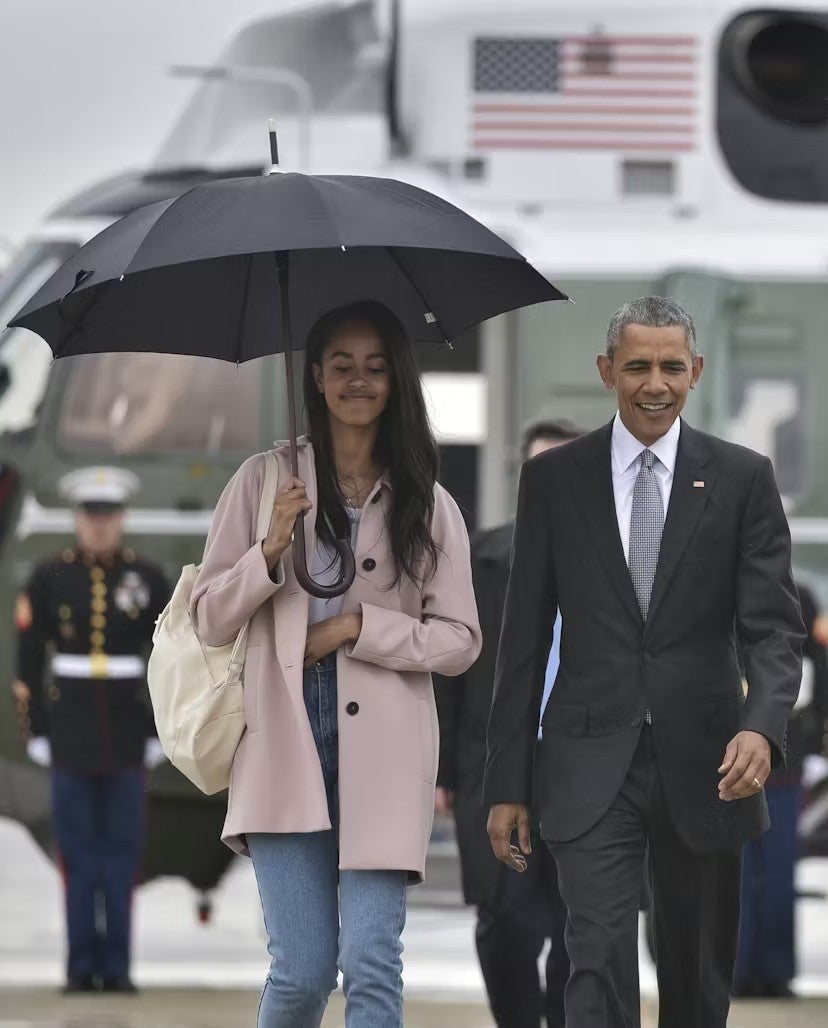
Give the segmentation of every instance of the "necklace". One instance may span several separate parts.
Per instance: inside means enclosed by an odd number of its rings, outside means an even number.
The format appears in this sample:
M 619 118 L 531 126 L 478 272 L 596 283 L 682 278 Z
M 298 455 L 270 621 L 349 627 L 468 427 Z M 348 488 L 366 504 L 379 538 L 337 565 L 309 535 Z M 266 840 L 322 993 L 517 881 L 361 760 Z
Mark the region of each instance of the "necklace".
M 362 508 L 376 482 L 375 475 L 363 476 L 354 475 L 338 480 L 339 489 L 348 506 L 358 509 Z

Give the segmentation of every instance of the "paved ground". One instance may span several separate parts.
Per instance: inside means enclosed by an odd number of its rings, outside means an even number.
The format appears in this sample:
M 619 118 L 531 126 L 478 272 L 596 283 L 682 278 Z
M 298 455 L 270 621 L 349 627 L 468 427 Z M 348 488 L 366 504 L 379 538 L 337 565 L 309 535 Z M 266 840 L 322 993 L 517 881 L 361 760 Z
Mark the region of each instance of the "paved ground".
M 0 1028 L 236 1028 L 243 1025 L 254 1025 L 258 1000 L 257 992 L 152 990 L 137 997 L 112 999 L 103 997 L 63 998 L 42 990 L 6 990 L 0 993 Z M 735 1005 L 729 1021 L 730 1028 L 822 1028 L 828 1021 L 828 1000 L 813 1000 L 788 1003 L 748 1003 Z M 406 1005 L 406 1028 L 490 1028 L 492 1022 L 482 1004 L 413 1000 Z M 324 1023 L 325 1028 L 341 1028 L 343 1021 L 341 997 L 335 997 Z M 657 1021 L 654 1001 L 645 1001 L 641 1028 L 655 1028 Z
M 268 963 L 256 888 L 249 861 L 236 861 L 216 895 L 213 923 L 204 927 L 195 921 L 195 895 L 182 881 L 169 879 L 153 882 L 137 894 L 135 926 L 135 979 L 144 989 L 140 997 L 61 997 L 56 990 L 62 980 L 63 946 L 62 899 L 57 874 L 19 826 L 0 818 L 0 1028 L 244 1028 L 254 1024 L 259 991 Z M 449 860 L 431 874 L 431 891 L 413 890 L 404 939 L 407 1028 L 491 1028 L 473 947 L 473 918 L 471 912 L 452 903 L 453 875 Z M 765 1028 L 772 1025 L 800 1028 L 828 1025 L 828 900 L 804 899 L 799 906 L 800 974 L 795 986 L 806 999 L 784 1004 L 736 1004 L 730 1023 L 733 1028 Z M 655 975 L 644 945 L 639 946 L 644 1028 L 655 1028 Z M 828 890 L 828 861 L 807 861 L 799 866 L 799 885 L 805 890 Z M 338 1028 L 344 1023 L 340 996 L 334 998 L 325 1027 Z

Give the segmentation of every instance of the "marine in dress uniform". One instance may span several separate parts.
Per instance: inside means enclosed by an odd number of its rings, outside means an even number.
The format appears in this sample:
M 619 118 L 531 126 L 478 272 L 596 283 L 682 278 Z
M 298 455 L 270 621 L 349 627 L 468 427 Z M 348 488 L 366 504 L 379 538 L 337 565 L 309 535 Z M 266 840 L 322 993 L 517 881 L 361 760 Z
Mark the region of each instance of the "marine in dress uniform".
M 78 545 L 37 566 L 17 605 L 18 679 L 14 688 L 30 758 L 51 768 L 53 824 L 65 886 L 68 939 L 67 992 L 136 991 L 129 976 L 131 896 L 138 875 L 144 835 L 145 768 L 160 762 L 161 755 L 145 684 L 145 659 L 157 617 L 169 598 L 169 586 L 160 569 L 121 545 L 124 506 L 139 480 L 122 468 L 91 468 L 69 473 L 59 484 L 61 492 L 74 504 Z

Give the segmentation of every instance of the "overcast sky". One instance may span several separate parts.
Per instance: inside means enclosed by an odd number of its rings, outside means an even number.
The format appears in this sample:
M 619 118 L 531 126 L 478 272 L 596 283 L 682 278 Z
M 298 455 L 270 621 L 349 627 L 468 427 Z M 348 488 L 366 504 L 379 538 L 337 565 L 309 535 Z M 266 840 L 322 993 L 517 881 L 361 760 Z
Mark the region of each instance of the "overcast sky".
M 296 0 L 0 0 L 0 240 L 19 244 L 34 224 L 67 196 L 109 174 L 146 165 L 180 112 L 196 84 L 169 76 L 168 66 L 178 63 L 210 63 L 235 31 L 254 18 L 298 5 Z

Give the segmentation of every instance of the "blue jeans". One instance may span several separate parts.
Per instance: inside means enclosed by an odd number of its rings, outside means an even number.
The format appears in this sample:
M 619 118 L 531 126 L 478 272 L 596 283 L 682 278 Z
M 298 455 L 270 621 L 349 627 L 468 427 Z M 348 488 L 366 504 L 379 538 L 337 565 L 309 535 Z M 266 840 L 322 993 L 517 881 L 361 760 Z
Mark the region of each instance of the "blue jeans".
M 144 834 L 145 780 L 143 769 L 126 769 L 102 776 L 78 773 L 55 767 L 52 771 L 52 797 L 54 829 L 65 881 L 68 946 L 67 974 L 71 978 L 100 977 L 106 979 L 121 979 L 129 974 L 132 893 L 139 873 Z
M 305 671 L 304 699 L 322 767 L 334 830 L 309 833 L 248 833 L 247 840 L 256 873 L 272 962 L 259 1008 L 258 1028 L 319 1028 L 330 995 L 337 985 L 337 969 L 342 969 L 347 1028 L 399 1028 L 403 1025 L 401 935 L 405 921 L 407 875 L 405 871 L 338 870 L 338 740 L 335 654 Z

